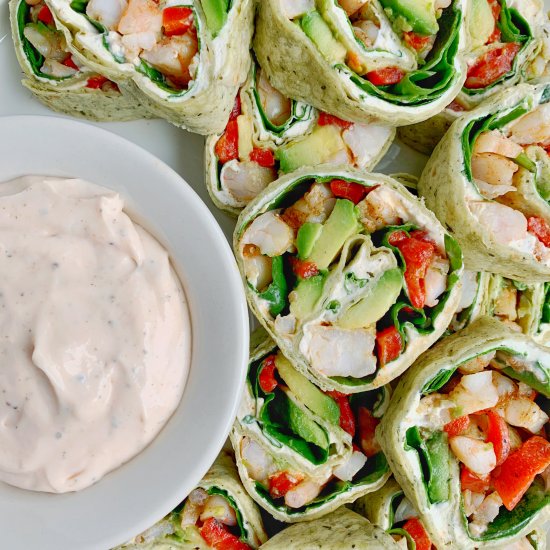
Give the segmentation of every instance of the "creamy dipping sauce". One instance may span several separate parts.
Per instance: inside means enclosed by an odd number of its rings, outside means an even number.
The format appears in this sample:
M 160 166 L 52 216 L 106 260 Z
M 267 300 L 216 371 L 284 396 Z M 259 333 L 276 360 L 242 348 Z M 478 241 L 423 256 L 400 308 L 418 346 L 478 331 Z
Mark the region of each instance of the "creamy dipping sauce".
M 0 184 L 0 480 L 21 488 L 59 493 L 84 489 L 139 453 L 154 439 L 179 404 L 189 370 L 191 333 L 187 302 L 166 250 L 146 231 L 123 213 L 123 200 L 116 192 L 78 179 L 61 179 L 31 176 Z

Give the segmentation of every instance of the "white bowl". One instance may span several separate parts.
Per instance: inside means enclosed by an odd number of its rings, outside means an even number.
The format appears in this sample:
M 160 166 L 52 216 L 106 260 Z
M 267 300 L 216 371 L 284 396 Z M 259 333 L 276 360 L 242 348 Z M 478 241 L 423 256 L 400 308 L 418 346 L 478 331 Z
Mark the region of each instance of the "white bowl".
M 205 473 L 224 444 L 234 418 L 245 376 L 248 353 L 248 316 L 240 276 L 228 243 L 209 210 L 181 177 L 148 152 L 113 134 L 87 124 L 54 117 L 0 117 L 0 183 L 25 174 L 79 177 L 118 191 L 126 200 L 130 210 L 168 249 L 182 281 L 189 303 L 192 327 L 192 361 L 188 380 L 181 403 L 170 420 L 152 444 L 136 457 L 92 486 L 80 492 L 58 495 L 25 491 L 0 483 L 0 547 L 12 550 L 69 550 L 106 549 L 122 543 L 159 520 L 186 496 Z

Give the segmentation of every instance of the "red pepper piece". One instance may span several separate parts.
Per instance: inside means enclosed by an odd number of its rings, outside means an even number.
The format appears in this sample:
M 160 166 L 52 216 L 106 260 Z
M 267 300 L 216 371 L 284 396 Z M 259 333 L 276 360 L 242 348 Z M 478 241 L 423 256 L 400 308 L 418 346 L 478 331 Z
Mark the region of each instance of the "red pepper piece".
M 48 26 L 55 26 L 54 19 L 52 14 L 48 6 L 47 5 L 43 5 L 43 6 L 38 13 L 37 17 L 39 21 L 43 23 Z
M 78 71 L 80 69 L 79 68 L 74 61 L 71 55 L 69 55 L 62 63 L 63 65 Z
M 263 362 L 260 373 L 259 372 L 258 380 L 260 387 L 264 393 L 269 393 L 273 391 L 277 386 L 278 382 L 275 376 L 276 366 L 275 359 L 276 355 L 269 355 Z
M 510 453 L 511 448 L 510 443 L 510 438 L 508 426 L 504 419 L 495 411 L 489 410 L 487 412 L 488 424 L 486 442 L 491 442 L 496 456 L 496 466 L 501 465 L 506 459 Z
M 292 269 L 295 275 L 303 279 L 309 278 L 318 274 L 319 270 L 314 262 L 303 261 L 296 257 L 291 258 Z
M 414 541 L 416 550 L 431 550 L 432 546 L 432 543 L 423 525 L 419 519 L 415 518 L 411 518 L 403 525 L 403 529 L 408 532 L 411 537 Z
M 209 546 L 217 550 L 251 550 L 250 546 L 231 533 L 223 524 L 214 518 L 208 518 L 204 523 L 200 529 L 200 534 Z
M 321 126 L 330 125 L 334 125 L 339 127 L 343 129 L 347 129 L 354 125 L 353 123 L 348 121 L 343 120 L 333 115 L 323 112 L 319 112 L 318 123 Z
M 292 489 L 302 482 L 303 477 L 290 474 L 290 473 L 283 471 L 269 476 L 269 493 L 274 498 L 279 498 L 284 496 Z
M 92 89 L 100 89 L 105 83 L 109 82 L 109 79 L 101 75 L 95 75 L 97 76 L 90 77 L 87 81 L 86 87 Z
M 162 21 L 165 35 L 169 37 L 184 34 L 190 29 L 193 24 L 193 10 L 187 7 L 176 6 L 172 7 L 168 7 L 163 10 L 162 17 Z
M 396 84 L 400 82 L 403 78 L 405 76 L 405 72 L 400 69 L 396 67 L 386 67 L 373 71 L 371 71 L 366 74 L 366 78 L 375 86 L 384 86 Z
M 449 437 L 453 437 L 463 434 L 469 426 L 471 422 L 469 416 L 465 415 L 455 419 L 448 423 L 444 426 L 444 430 L 448 435 Z
M 497 47 L 490 50 L 483 55 L 468 69 L 467 78 L 464 86 L 468 89 L 480 89 L 488 86 L 500 78 L 511 70 L 514 59 L 521 48 L 521 44 L 510 42 Z
M 393 325 L 384 329 L 376 334 L 376 342 L 377 356 L 381 368 L 399 356 L 402 350 L 403 345 L 401 336 L 399 332 Z
M 461 463 L 461 476 L 460 474 L 461 488 L 463 490 L 469 490 L 473 492 L 484 494 L 489 490 L 490 486 L 490 480 L 489 476 L 482 478 L 477 475 L 473 473 L 465 466 Z
M 238 159 L 238 126 L 237 121 L 234 119 L 229 121 L 224 132 L 215 145 L 215 153 L 220 163 L 224 164 L 231 160 Z
M 359 407 L 358 412 L 358 426 L 360 446 L 364 454 L 368 457 L 373 456 L 382 450 L 376 439 L 375 432 L 376 428 L 380 421 L 379 419 L 374 417 L 370 410 L 365 407 Z
M 417 51 L 421 51 L 428 44 L 430 40 L 430 36 L 423 36 L 414 32 L 404 32 L 403 36 L 405 43 L 409 45 L 412 48 Z
M 263 167 L 273 167 L 275 164 L 275 158 L 273 153 L 270 149 L 258 148 L 253 148 L 253 149 L 249 156 L 251 160 Z
M 544 471 L 550 464 L 550 443 L 540 436 L 532 436 L 518 449 L 510 454 L 500 467 L 494 470 L 492 476 L 492 482 L 506 508 L 510 511 L 514 509 L 530 486 L 536 476 Z
M 336 179 L 335 179 L 330 182 L 330 188 L 333 194 L 337 197 L 350 200 L 355 204 L 358 204 L 368 193 L 371 189 L 357 183 Z
M 350 405 L 348 396 L 337 391 L 330 391 L 326 393 L 336 401 L 340 409 L 340 417 L 339 424 L 341 428 L 352 436 L 352 439 L 355 435 L 356 428 L 354 415 Z

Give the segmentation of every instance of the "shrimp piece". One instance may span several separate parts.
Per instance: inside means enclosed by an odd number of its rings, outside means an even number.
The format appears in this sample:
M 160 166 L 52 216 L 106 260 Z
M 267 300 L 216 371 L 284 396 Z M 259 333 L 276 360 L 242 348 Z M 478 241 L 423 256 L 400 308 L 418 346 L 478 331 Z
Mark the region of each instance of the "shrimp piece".
M 162 13 L 158 4 L 151 0 L 129 0 L 127 7 L 123 12 L 118 24 L 117 29 L 120 34 L 124 35 L 147 32 L 153 32 L 159 37 L 161 36 L 162 26 Z
M 62 64 L 55 60 L 50 59 L 46 59 L 43 64 L 41 68 L 41 72 L 48 75 L 56 77 L 61 78 L 69 77 L 75 75 L 78 71 L 71 67 Z
M 240 161 L 233 159 L 223 165 L 220 175 L 221 184 L 236 200 L 245 204 L 249 202 L 259 194 L 270 183 L 276 179 L 276 174 L 273 168 L 260 166 L 258 163 L 250 161 Z
M 389 225 L 398 225 L 401 221 L 396 210 L 388 200 L 387 202 L 382 186 L 370 192 L 364 200 L 359 202 L 357 206 L 360 212 L 360 220 L 366 230 L 370 233 Z
M 370 124 L 355 123 L 349 128 L 343 131 L 342 138 L 345 143 L 349 148 L 355 160 L 356 165 L 363 168 L 373 157 L 373 153 L 378 153 L 380 143 L 385 143 L 393 130 L 389 127 Z
M 25 37 L 40 54 L 47 60 L 63 61 L 67 56 L 67 46 L 63 34 L 58 31 L 32 23 L 25 26 L 23 33 Z
M 261 291 L 267 287 L 272 282 L 272 259 L 268 256 L 259 254 L 252 256 L 244 256 L 244 268 L 246 279 L 256 290 Z
M 267 486 L 269 476 L 278 471 L 276 464 L 273 460 L 260 445 L 253 440 L 247 437 L 243 437 L 241 441 L 241 453 L 244 465 L 247 469 L 250 476 L 255 480 Z
M 517 288 L 510 286 L 502 289 L 499 295 L 495 301 L 494 310 L 494 315 L 505 318 L 510 321 L 514 321 L 518 318 L 517 311 Z
M 514 241 L 519 241 L 525 239 L 529 236 L 527 230 L 527 219 L 522 213 L 508 206 L 494 202 L 484 202 L 470 201 L 469 208 L 472 213 L 487 230 L 491 232 L 496 241 L 502 244 L 508 244 Z
M 196 36 L 190 32 L 185 34 L 163 39 L 150 50 L 142 53 L 141 57 L 167 76 L 175 78 L 179 82 L 187 84 L 191 79 L 189 68 L 194 56 L 198 50 L 198 45 Z
M 378 37 L 379 31 L 379 27 L 373 21 L 369 20 L 363 20 L 354 22 L 353 30 L 356 37 L 363 42 L 365 46 L 372 47 L 375 43 Z
M 296 231 L 304 222 L 312 222 L 323 223 L 329 216 L 335 204 L 335 199 L 328 184 L 320 183 L 314 183 L 306 194 L 295 203 L 286 209 L 281 217 Z
M 463 415 L 470 414 L 484 409 L 493 407 L 497 404 L 499 397 L 496 389 L 492 381 L 491 371 L 484 371 L 468 375 L 464 375 L 458 385 L 450 392 L 449 397 L 461 410 Z
M 510 129 L 510 138 L 517 143 L 524 145 L 537 144 L 550 145 L 550 104 L 547 103 L 525 115 L 512 125 Z
M 314 369 L 328 376 L 352 376 L 358 378 L 372 374 L 376 369 L 376 358 L 374 354 L 375 338 L 374 330 L 362 329 L 349 330 L 331 326 L 324 326 L 318 325 L 307 329 L 299 348 L 304 347 L 305 353 Z
M 484 500 L 485 496 L 483 493 L 479 493 L 473 492 L 469 490 L 462 491 L 463 500 L 463 504 L 464 514 L 468 517 L 475 513 Z
M 488 524 L 492 522 L 498 515 L 502 501 L 497 492 L 493 492 L 486 497 L 478 508 L 474 513 L 472 517 L 472 521 L 469 526 L 470 533 L 475 536 L 480 536 L 487 528 Z
M 480 476 L 488 475 L 496 466 L 496 457 L 492 443 L 486 443 L 480 440 L 465 436 L 456 436 L 449 439 L 450 446 L 456 457 L 472 472 Z
M 549 419 L 548 415 L 533 401 L 524 397 L 510 400 L 504 407 L 504 417 L 507 423 L 513 426 L 523 428 L 534 434 L 538 433 L 543 427 Z
M 319 495 L 322 489 L 322 485 L 319 484 L 312 480 L 308 480 L 306 479 L 285 494 L 284 500 L 286 505 L 291 508 L 299 508 L 306 505 Z
M 342 8 L 346 13 L 349 16 L 355 13 L 359 10 L 366 4 L 368 3 L 368 0 L 339 0 L 338 2 Z
M 495 357 L 495 352 L 492 352 L 476 357 L 460 365 L 458 368 L 459 371 L 464 374 L 472 374 L 483 371 L 489 364 L 491 360 Z
M 126 57 L 132 60 L 138 57 L 142 50 L 151 50 L 157 42 L 157 36 L 152 32 L 143 32 L 141 33 L 135 33 L 122 36 L 121 41 L 125 49 Z
M 291 228 L 276 211 L 269 211 L 257 217 L 246 230 L 242 239 L 242 245 L 252 244 L 258 247 L 261 253 L 271 257 L 279 256 L 293 249 L 294 232 Z
M 200 516 L 200 520 L 203 522 L 210 518 L 214 518 L 223 524 L 230 526 L 235 526 L 237 522 L 235 510 L 230 505 L 228 501 L 222 495 L 211 495 L 206 502 L 203 510 Z
M 205 503 L 209 496 L 204 489 L 198 488 L 191 492 L 185 502 L 181 515 L 181 526 L 184 527 L 190 525 L 196 525 Z
M 273 88 L 262 70 L 260 73 L 257 83 L 257 88 L 260 98 L 262 108 L 268 119 L 275 125 L 282 125 L 287 121 L 291 113 L 291 101 L 274 88 Z
M 358 451 L 353 451 L 351 455 L 348 460 L 334 469 L 333 472 L 334 476 L 341 480 L 346 481 L 351 481 L 358 471 L 359 472 L 367 462 L 367 457 L 362 452 Z
M 447 285 L 447 276 L 449 271 L 450 265 L 447 259 L 436 256 L 427 269 L 425 277 L 425 286 L 426 294 L 425 305 L 429 307 L 434 307 L 439 302 L 438 297 L 445 292 Z
M 467 308 L 472 305 L 477 295 L 478 289 L 478 273 L 473 271 L 465 270 L 463 274 L 463 287 L 461 299 L 459 303 L 457 311 L 459 312 Z
M 515 158 L 523 152 L 523 148 L 512 140 L 506 137 L 500 132 L 497 130 L 494 130 L 481 133 L 475 143 L 473 153 L 474 156 L 484 153 L 494 153 L 509 158 Z
M 97 21 L 106 27 L 111 30 L 116 30 L 118 24 L 121 19 L 122 15 L 128 8 L 128 0 L 90 0 L 86 6 L 86 15 L 91 19 Z
M 512 186 L 513 182 L 513 177 L 519 168 L 516 163 L 502 156 L 491 153 L 484 153 L 472 156 L 471 164 L 473 177 L 493 185 L 503 185 Z

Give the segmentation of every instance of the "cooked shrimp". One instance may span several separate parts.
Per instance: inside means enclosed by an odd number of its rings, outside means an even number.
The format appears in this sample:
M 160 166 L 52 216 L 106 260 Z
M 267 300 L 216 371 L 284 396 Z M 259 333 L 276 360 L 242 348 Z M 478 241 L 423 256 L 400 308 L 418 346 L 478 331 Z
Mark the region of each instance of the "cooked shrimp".
M 86 6 L 86 15 L 92 19 L 99 22 L 110 30 L 115 30 L 123 14 L 126 10 L 128 6 L 128 0 L 90 0 Z
M 285 210 L 282 217 L 293 229 L 297 230 L 304 222 L 312 222 L 323 223 L 329 216 L 335 204 L 335 199 L 328 185 L 323 183 L 314 183 L 306 194 L 292 205 Z
M 472 472 L 480 476 L 488 475 L 496 466 L 496 457 L 492 443 L 486 443 L 480 440 L 464 436 L 456 436 L 449 439 L 450 446 L 456 457 Z
M 510 138 L 517 143 L 524 145 L 537 144 L 550 145 L 550 103 L 546 103 L 522 117 L 510 127 Z
M 373 157 L 373 153 L 378 151 L 379 144 L 386 142 L 393 130 L 389 127 L 370 124 L 355 123 L 349 128 L 342 132 L 342 139 L 350 150 L 355 160 L 355 164 L 360 167 L 364 167 Z
M 253 440 L 247 437 L 243 437 L 241 441 L 241 453 L 244 465 L 247 469 L 250 476 L 255 480 L 267 486 L 269 476 L 278 471 L 277 467 L 272 459 L 260 445 Z
M 293 249 L 294 232 L 291 228 L 276 211 L 269 211 L 255 218 L 246 230 L 244 234 L 241 242 L 243 246 L 250 244 L 256 245 L 260 249 L 261 253 L 271 257 L 279 256 Z
M 162 12 L 158 4 L 152 0 L 129 0 L 126 8 L 123 12 L 118 24 L 117 29 L 120 34 L 125 35 L 136 33 L 150 32 L 154 33 L 159 37 L 161 36 L 162 26 Z
M 473 271 L 465 270 L 463 274 L 463 285 L 461 299 L 459 303 L 457 311 L 459 312 L 465 309 L 471 305 L 474 301 L 477 295 L 478 289 L 478 273 Z
M 313 368 L 327 376 L 351 376 L 355 378 L 360 378 L 373 373 L 376 369 L 376 358 L 374 354 L 375 338 L 374 330 L 362 329 L 349 330 L 331 326 L 318 326 L 309 327 L 300 345 L 301 349 L 308 358 Z
M 497 404 L 499 397 L 495 387 L 492 381 L 492 374 L 489 370 L 485 371 L 463 376 L 459 384 L 450 392 L 449 397 L 461 411 L 463 415 L 473 413 L 484 409 L 493 407 Z
M 273 88 L 262 70 L 260 73 L 257 83 L 257 88 L 260 98 L 262 108 L 268 119 L 275 125 L 282 125 L 287 121 L 291 113 L 291 101 L 274 88 Z
M 184 527 L 188 525 L 194 525 L 197 523 L 203 507 L 208 498 L 208 494 L 204 489 L 196 488 L 189 495 L 185 502 L 181 515 L 181 526 Z
M 484 153 L 494 153 L 509 158 L 515 158 L 523 152 L 523 148 L 512 140 L 506 137 L 500 132 L 497 130 L 482 132 L 475 142 L 473 153 L 474 156 Z
M 157 36 L 152 32 L 143 32 L 141 33 L 135 33 L 122 36 L 121 41 L 125 49 L 127 58 L 132 60 L 138 57 L 142 50 L 151 50 L 157 42 Z
M 439 302 L 438 297 L 445 292 L 447 285 L 447 277 L 450 267 L 449 261 L 447 259 L 436 256 L 428 267 L 425 278 L 425 288 L 426 292 L 425 305 L 429 307 L 434 307 Z
M 368 0 L 338 0 L 338 2 L 342 8 L 346 12 L 348 16 L 352 15 L 368 3 Z
M 356 37 L 363 42 L 366 47 L 372 47 L 375 43 L 378 37 L 379 29 L 377 25 L 373 21 L 369 20 L 363 20 L 354 22 L 353 30 Z
M 478 508 L 474 513 L 472 517 L 472 521 L 469 526 L 470 533 L 475 536 L 480 536 L 487 528 L 488 524 L 492 522 L 498 515 L 502 501 L 497 492 L 493 492 L 486 497 Z
M 513 426 L 523 428 L 535 434 L 539 432 L 548 421 L 550 417 L 533 401 L 524 397 L 512 399 L 504 406 L 504 417 L 507 423 Z
M 72 76 L 78 72 L 78 69 L 75 69 L 62 64 L 55 60 L 50 59 L 46 59 L 40 69 L 42 73 L 59 78 L 63 78 Z
M 198 50 L 198 44 L 196 36 L 192 33 L 186 33 L 186 34 L 164 39 L 155 45 L 151 50 L 143 52 L 141 57 L 164 74 L 184 82 L 188 82 L 192 77 L 189 69 L 194 56 Z
M 495 185 L 503 185 L 512 186 L 514 173 L 518 171 L 519 167 L 516 163 L 506 158 L 496 154 L 490 153 L 484 153 L 473 156 L 471 162 L 472 174 L 474 178 Z
M 509 286 L 502 289 L 495 301 L 494 308 L 494 315 L 505 318 L 510 321 L 514 321 L 518 318 L 517 311 L 517 290 L 514 286 Z
M 259 254 L 251 256 L 244 256 L 244 269 L 247 281 L 257 290 L 261 291 L 267 287 L 272 281 L 272 259 L 268 256 Z
M 26 25 L 23 31 L 25 37 L 32 45 L 45 59 L 59 61 L 63 61 L 67 56 L 67 46 L 63 34 L 59 31 L 54 30 L 47 28 L 40 27 L 35 24 L 31 23 Z
M 299 508 L 306 505 L 319 495 L 323 486 L 315 482 L 316 481 L 306 479 L 286 493 L 284 499 L 287 506 L 291 508 Z
M 367 462 L 367 457 L 361 452 L 357 451 L 353 451 L 348 460 L 341 464 L 333 470 L 334 476 L 341 480 L 346 481 L 351 481 L 357 472 L 359 472 Z
M 244 203 L 248 203 L 254 198 L 270 183 L 276 179 L 276 174 L 273 168 L 265 167 L 260 166 L 258 163 L 250 161 L 239 161 L 235 159 L 224 164 L 220 174 L 221 185 L 238 201 Z
M 370 192 L 365 199 L 359 202 L 357 206 L 360 212 L 360 220 L 368 232 L 371 233 L 389 225 L 398 225 L 401 221 L 396 210 L 391 203 L 387 201 L 382 186 Z
M 230 526 L 235 526 L 237 522 L 235 511 L 224 497 L 220 495 L 210 495 L 204 505 L 203 511 L 200 515 L 200 520 L 205 521 L 210 518 L 214 518 L 223 524 Z
M 466 362 L 459 365 L 458 369 L 461 373 L 466 374 L 472 374 L 483 371 L 489 364 L 494 357 L 496 352 L 491 352 L 486 354 L 478 356 Z
M 472 515 L 479 507 L 485 499 L 485 495 L 482 493 L 473 492 L 469 490 L 462 491 L 463 502 L 463 506 L 464 514 L 468 517 Z

